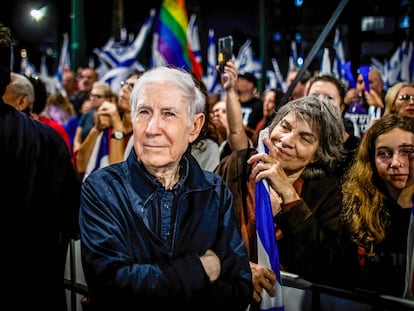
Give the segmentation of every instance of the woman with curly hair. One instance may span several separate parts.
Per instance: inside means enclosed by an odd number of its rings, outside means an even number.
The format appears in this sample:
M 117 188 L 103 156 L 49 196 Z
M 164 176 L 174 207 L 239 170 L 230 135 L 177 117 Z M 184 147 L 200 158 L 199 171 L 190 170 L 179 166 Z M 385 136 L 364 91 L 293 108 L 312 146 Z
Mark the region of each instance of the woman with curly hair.
M 353 164 L 346 175 L 342 186 L 343 202 L 342 218 L 344 222 L 349 255 L 351 271 L 347 271 L 346 275 L 352 278 L 351 283 L 353 287 L 361 288 L 381 294 L 385 294 L 402 297 L 404 287 L 404 276 L 406 265 L 407 239 L 411 211 L 413 204 L 414 162 L 414 119 L 392 114 L 381 118 L 368 129 L 362 139 Z

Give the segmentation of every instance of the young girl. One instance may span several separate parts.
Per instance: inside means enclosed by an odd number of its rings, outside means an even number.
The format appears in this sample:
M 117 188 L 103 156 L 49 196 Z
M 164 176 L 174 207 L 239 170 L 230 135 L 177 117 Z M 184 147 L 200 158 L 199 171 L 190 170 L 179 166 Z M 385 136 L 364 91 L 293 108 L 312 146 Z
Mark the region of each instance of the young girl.
M 343 196 L 343 205 L 342 218 L 346 226 L 345 237 L 348 243 L 349 259 L 351 271 L 347 275 L 352 277 L 351 286 L 373 291 L 380 294 L 386 294 L 401 297 L 403 293 L 406 262 L 407 243 L 408 229 L 412 204 L 413 192 L 407 194 L 404 190 L 414 182 L 414 119 L 396 115 L 389 115 L 381 118 L 370 127 L 362 139 L 354 162 L 345 178 L 342 188 Z

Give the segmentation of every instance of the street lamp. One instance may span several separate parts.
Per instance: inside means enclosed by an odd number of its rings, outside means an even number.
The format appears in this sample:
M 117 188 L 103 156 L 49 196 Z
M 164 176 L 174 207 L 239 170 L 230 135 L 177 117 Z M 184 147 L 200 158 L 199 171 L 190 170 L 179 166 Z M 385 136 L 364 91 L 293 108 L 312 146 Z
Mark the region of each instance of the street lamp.
M 39 22 L 45 18 L 47 14 L 47 6 L 44 6 L 39 9 L 33 9 L 30 11 L 30 15 L 33 19 L 35 22 Z

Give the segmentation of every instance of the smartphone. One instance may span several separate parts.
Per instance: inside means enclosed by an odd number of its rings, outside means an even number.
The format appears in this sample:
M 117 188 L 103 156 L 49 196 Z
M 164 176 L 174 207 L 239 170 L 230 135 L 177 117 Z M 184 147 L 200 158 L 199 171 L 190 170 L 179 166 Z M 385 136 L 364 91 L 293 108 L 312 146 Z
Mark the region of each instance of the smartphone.
M 218 40 L 218 56 L 219 70 L 220 74 L 224 72 L 224 67 L 227 61 L 233 58 L 233 39 L 231 35 L 229 35 L 224 37 L 220 37 Z

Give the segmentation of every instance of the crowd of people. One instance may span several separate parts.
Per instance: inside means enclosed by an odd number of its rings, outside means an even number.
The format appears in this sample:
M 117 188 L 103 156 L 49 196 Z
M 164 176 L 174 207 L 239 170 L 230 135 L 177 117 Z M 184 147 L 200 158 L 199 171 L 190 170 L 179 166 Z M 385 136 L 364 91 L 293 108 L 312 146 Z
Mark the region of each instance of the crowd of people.
M 88 290 L 85 306 L 88 310 L 132 310 L 145 303 L 157 308 L 177 307 L 181 310 L 209 310 L 230 304 L 233 310 L 257 310 L 265 294 L 273 298 L 276 294 L 277 273 L 259 263 L 256 227 L 255 183 L 265 180 L 268 185 L 274 236 L 278 246 L 281 270 L 293 273 L 313 282 L 414 300 L 413 210 L 414 184 L 414 83 L 409 81 L 397 83 L 386 90 L 378 69 L 371 68 L 367 80 L 359 73 L 355 89 L 346 89 L 342 82 L 332 76 L 306 74 L 292 91 L 287 103 L 278 103 L 286 94 L 274 88 L 258 93 L 258 82 L 254 74 L 239 72 L 233 60 L 228 60 L 220 76 L 223 94 L 207 94 L 204 84 L 187 71 L 171 66 L 159 66 L 140 72 L 133 72 L 122 82 L 119 92 L 114 93 L 92 67 L 64 73 L 61 93 L 47 95 L 40 79 L 10 72 L 11 32 L 6 26 L 0 24 L 0 91 L 3 95 L 0 107 L 0 161 L 7 180 L 5 213 L 12 222 L 13 237 L 6 244 L 10 252 L 7 263 L 15 272 L 7 281 L 9 290 L 31 298 L 34 305 L 51 307 L 56 310 L 67 310 L 64 288 L 64 274 L 68 243 L 71 239 L 80 240 L 82 263 Z M 46 280 L 46 288 L 22 286 L 22 279 Z M 292 81 L 299 70 L 291 70 L 286 81 Z M 266 152 L 259 151 L 258 145 L 265 145 Z M 32 263 L 27 267 L 28 254 Z

